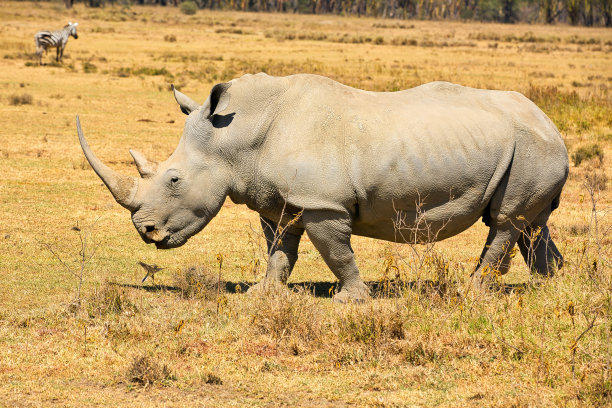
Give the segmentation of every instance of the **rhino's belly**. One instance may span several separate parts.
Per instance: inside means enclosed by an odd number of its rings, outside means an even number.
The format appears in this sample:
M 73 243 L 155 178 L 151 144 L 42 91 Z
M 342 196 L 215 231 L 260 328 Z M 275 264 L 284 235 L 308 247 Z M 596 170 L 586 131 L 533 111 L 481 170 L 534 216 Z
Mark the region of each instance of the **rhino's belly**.
M 472 192 L 459 197 L 455 197 L 451 200 L 427 203 L 423 201 L 419 202 L 420 197 L 405 197 L 400 200 L 389 202 L 385 200 L 377 200 L 372 203 L 364 203 L 355 207 L 356 209 L 353 215 L 353 234 L 373 238 L 402 243 L 422 243 L 438 241 L 451 237 L 465 230 L 475 223 L 482 215 L 487 205 L 482 199 L 482 195 Z

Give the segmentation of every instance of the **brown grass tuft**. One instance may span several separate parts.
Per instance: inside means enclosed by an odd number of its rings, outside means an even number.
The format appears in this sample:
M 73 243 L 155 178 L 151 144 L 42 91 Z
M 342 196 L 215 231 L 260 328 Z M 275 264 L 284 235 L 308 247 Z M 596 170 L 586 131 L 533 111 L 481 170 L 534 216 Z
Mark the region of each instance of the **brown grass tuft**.
M 225 286 L 224 282 L 220 282 L 218 277 L 215 273 L 211 273 L 207 268 L 203 267 L 192 266 L 181 271 L 173 274 L 173 280 L 174 284 L 180 291 L 181 297 L 188 299 L 196 298 L 210 300 L 215 299 L 218 291 L 225 291 Z
M 210 372 L 205 374 L 203 379 L 206 384 L 215 385 L 222 385 L 223 383 L 222 379 L 218 376 Z
M 600 165 L 603 161 L 604 157 L 604 153 L 602 148 L 597 144 L 590 144 L 590 145 L 579 147 L 572 155 L 572 159 L 576 168 L 584 161 L 594 159 L 598 159 Z
M 9 104 L 14 106 L 21 105 L 29 105 L 33 103 L 33 97 L 31 94 L 25 93 L 23 94 L 14 94 L 9 97 Z
M 161 365 L 153 360 L 148 355 L 142 355 L 134 358 L 127 373 L 128 379 L 131 382 L 146 386 L 158 384 L 163 384 L 175 379 L 170 370 L 166 364 Z
M 307 341 L 319 340 L 323 332 L 324 319 L 322 315 L 322 311 L 315 298 L 305 290 L 291 291 L 284 287 L 274 285 L 254 298 L 254 303 L 250 321 L 257 332 L 269 335 L 278 340 L 290 338 L 297 338 Z
M 367 349 L 374 350 L 388 345 L 391 340 L 401 340 L 405 338 L 404 320 L 398 305 L 386 307 L 372 303 L 368 305 L 354 305 L 350 306 L 337 317 L 338 339 L 365 345 Z
M 117 315 L 121 314 L 132 315 L 139 311 L 135 303 L 131 300 L 127 291 L 112 283 L 106 282 L 101 287 L 97 287 L 87 300 L 87 310 L 90 318 L 102 317 L 109 315 Z

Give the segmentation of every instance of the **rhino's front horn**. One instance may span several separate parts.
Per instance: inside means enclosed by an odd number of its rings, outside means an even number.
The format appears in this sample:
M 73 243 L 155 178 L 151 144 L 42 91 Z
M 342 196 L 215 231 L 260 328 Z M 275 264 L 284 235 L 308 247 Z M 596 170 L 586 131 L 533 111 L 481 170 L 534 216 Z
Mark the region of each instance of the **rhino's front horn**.
M 158 163 L 152 161 L 148 161 L 145 156 L 136 150 L 130 149 L 129 151 L 134 159 L 136 166 L 141 177 L 146 178 L 152 177 L 157 171 Z
M 76 120 L 79 139 L 82 149 L 88 161 L 96 173 L 102 180 L 108 188 L 117 202 L 128 210 L 133 211 L 137 210 L 139 206 L 134 200 L 138 187 L 138 178 L 125 176 L 118 173 L 109 168 L 98 159 L 90 148 L 83 134 L 78 114 Z

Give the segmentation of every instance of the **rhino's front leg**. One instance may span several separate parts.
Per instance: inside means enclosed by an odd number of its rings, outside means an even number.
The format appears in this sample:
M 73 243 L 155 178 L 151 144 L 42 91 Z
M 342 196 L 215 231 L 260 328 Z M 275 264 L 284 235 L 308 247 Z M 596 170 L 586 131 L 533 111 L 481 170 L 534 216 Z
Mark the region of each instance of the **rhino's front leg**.
M 302 218 L 304 226 L 312 242 L 330 269 L 339 280 L 341 290 L 334 297 L 334 301 L 345 303 L 349 301 L 361 302 L 369 298 L 369 290 L 360 277 L 350 242 L 352 230 L 351 219 L 348 213 L 343 213 L 332 211 L 304 211 Z
M 250 292 L 264 289 L 271 285 L 279 283 L 286 284 L 289 277 L 298 258 L 298 249 L 300 240 L 304 230 L 293 226 L 282 234 L 280 234 L 277 224 L 270 220 L 264 217 L 260 217 L 260 220 L 267 244 L 268 256 L 269 254 L 266 276 L 263 280 L 249 289 Z

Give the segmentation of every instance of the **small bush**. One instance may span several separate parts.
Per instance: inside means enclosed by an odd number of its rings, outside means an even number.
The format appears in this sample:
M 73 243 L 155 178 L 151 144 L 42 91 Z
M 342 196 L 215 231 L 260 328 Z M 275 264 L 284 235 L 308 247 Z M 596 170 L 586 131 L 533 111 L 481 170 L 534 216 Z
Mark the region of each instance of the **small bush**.
M 174 378 L 167 365 L 161 365 L 152 360 L 151 358 L 145 355 L 146 356 L 135 357 L 128 371 L 128 381 L 145 386 L 156 384 L 173 380 Z
M 180 4 L 180 11 L 184 14 L 188 15 L 192 15 L 196 14 L 198 8 L 196 3 L 192 1 L 187 1 Z
M 312 295 L 303 290 L 294 293 L 282 285 L 275 285 L 264 290 L 268 292 L 256 297 L 253 309 L 252 324 L 258 332 L 270 335 L 276 339 L 294 338 L 304 341 L 312 341 L 320 338 L 322 331 L 321 323 L 323 319 L 321 315 L 321 310 L 317 306 L 316 301 Z
M 223 383 L 220 377 L 216 375 L 211 373 L 207 373 L 204 377 L 204 381 L 206 384 L 215 385 L 222 385 Z
M 549 110 L 565 105 L 578 106 L 582 101 L 576 91 L 565 92 L 560 90 L 555 86 L 539 86 L 530 84 L 529 88 L 523 94 L 541 108 Z
M 580 37 L 576 35 L 572 35 L 568 37 L 567 36 L 566 41 L 567 43 L 581 45 L 587 45 L 600 44 L 600 40 L 595 38 L 590 38 Z
M 394 45 L 404 45 L 415 46 L 418 44 L 417 40 L 404 37 L 396 37 L 391 40 L 391 44 Z
M 117 76 L 124 78 L 126 77 L 130 77 L 132 73 L 132 72 L 131 68 L 125 67 L 120 67 L 116 72 Z
M 608 177 L 603 173 L 594 172 L 586 175 L 585 178 L 586 184 L 595 191 L 605 191 L 607 187 Z
M 585 146 L 578 148 L 572 155 L 572 160 L 577 168 L 583 161 L 588 160 L 595 158 L 599 159 L 600 165 L 603 161 L 604 156 L 603 149 L 597 144 L 592 144 L 594 145 Z
M 9 97 L 9 104 L 12 105 L 22 105 L 31 104 L 33 103 L 33 99 L 32 95 L 25 93 L 24 94 L 18 95 L 19 94 L 14 94 Z
M 419 366 L 424 365 L 429 362 L 433 362 L 439 359 L 439 357 L 436 352 L 426 345 L 421 342 L 417 342 L 416 344 L 410 345 L 405 346 L 403 354 L 406 361 L 411 364 Z
M 368 308 L 358 306 L 352 309 L 348 309 L 344 314 L 340 316 L 338 321 L 339 333 L 339 337 L 351 342 L 360 343 L 372 348 L 377 348 L 379 345 L 388 343 L 388 340 L 393 339 L 399 340 L 404 339 L 405 335 L 403 320 L 401 315 L 398 310 L 381 307 L 376 308 L 372 305 Z
M 140 75 L 158 76 L 161 75 L 165 76 L 169 78 L 174 78 L 173 74 L 164 67 L 160 68 L 142 67 L 120 67 L 115 71 L 117 76 L 122 77 L 129 77 L 133 75 L 139 76 Z
M 209 272 L 206 268 L 193 266 L 180 272 L 175 273 L 173 277 L 174 281 L 174 285 L 178 287 L 183 298 L 190 299 L 194 298 L 207 299 L 215 299 L 218 290 L 225 291 L 225 284 L 218 281 L 218 276 L 214 273 Z
M 172 75 L 165 67 L 161 68 L 140 67 L 142 68 L 134 69 L 132 70 L 133 74 L 138 75 L 147 75 L 154 76 L 163 75 L 168 76 Z
M 233 34 L 247 34 L 242 29 L 238 28 L 220 28 L 215 30 L 215 33 L 220 33 L 220 34 L 224 33 Z
M 98 69 L 97 70 L 97 66 L 92 63 L 86 61 L 86 62 L 83 63 L 83 72 L 86 73 L 96 73 Z
M 88 314 L 91 318 L 100 317 L 113 314 L 119 314 L 124 313 L 133 314 L 138 311 L 137 307 L 131 300 L 125 290 L 121 289 L 118 287 L 107 282 L 102 287 L 95 290 L 88 300 L 87 305 Z
M 176 42 L 177 40 L 175 35 L 171 34 L 164 36 L 164 41 L 169 42 Z

